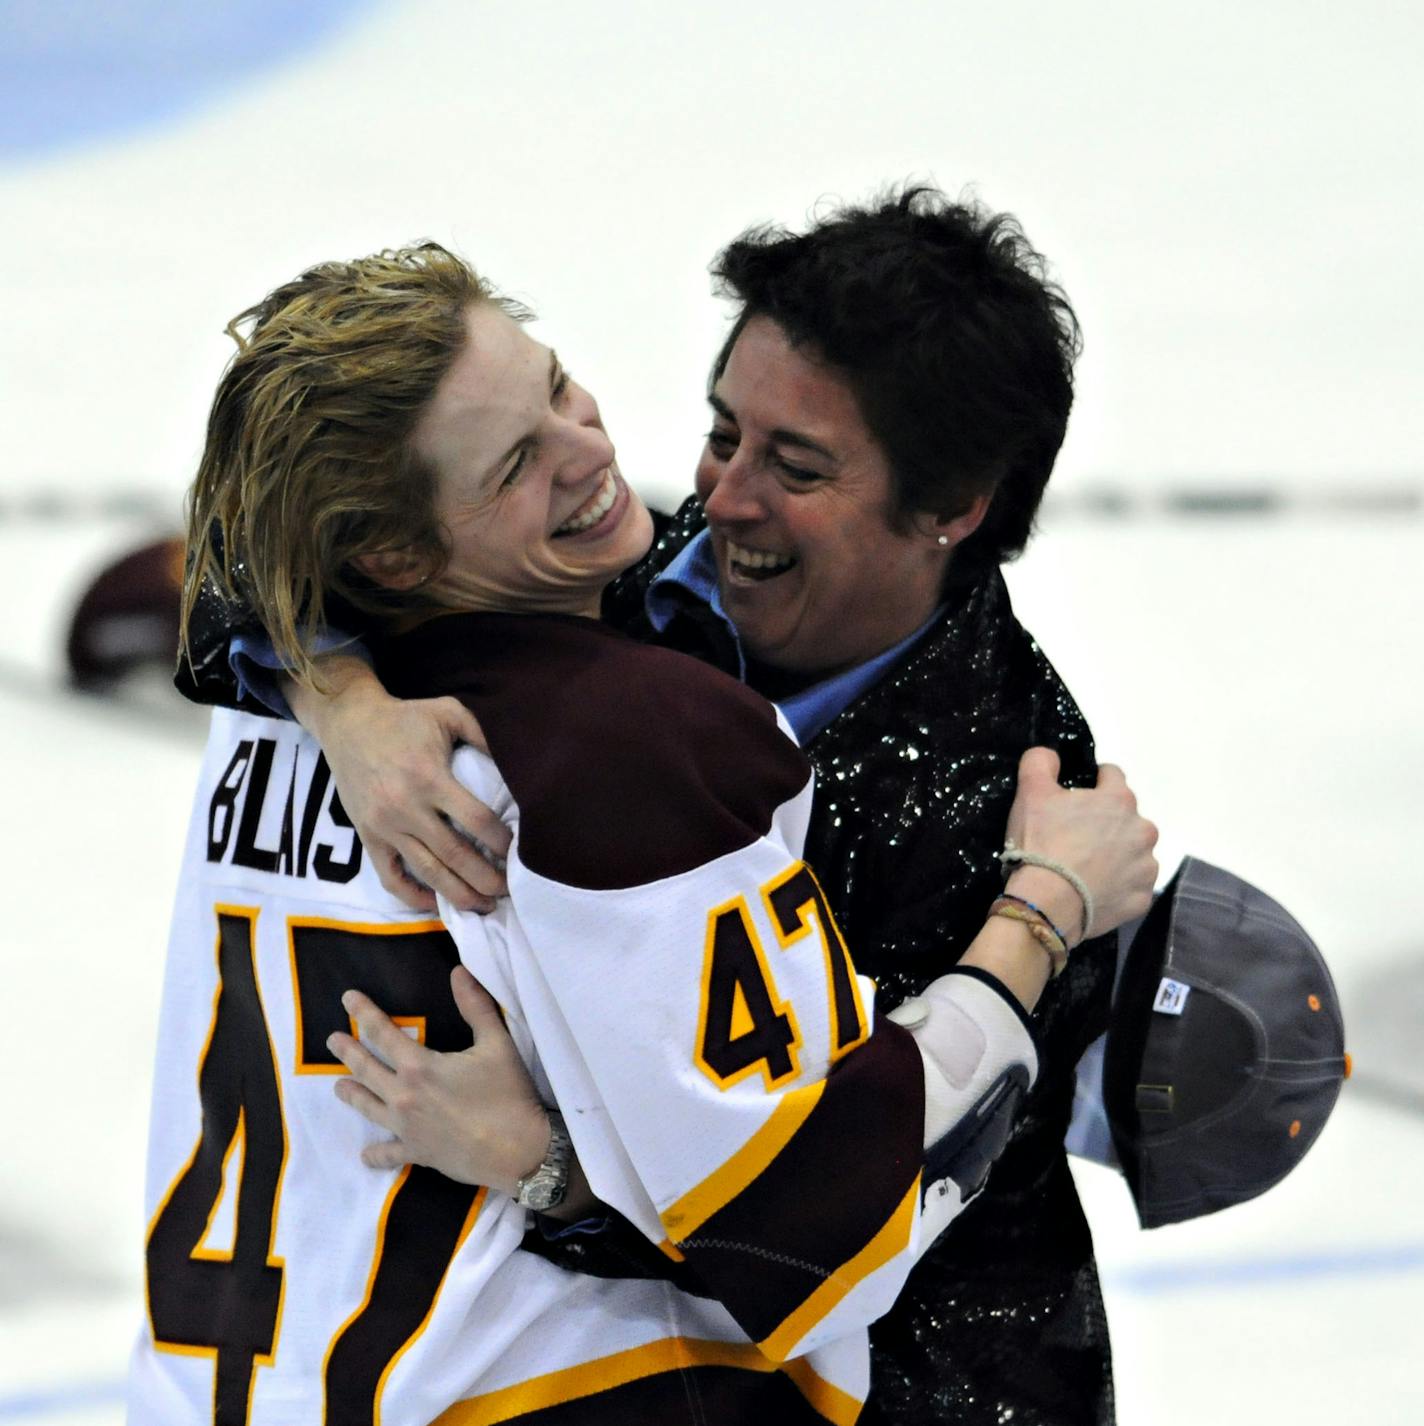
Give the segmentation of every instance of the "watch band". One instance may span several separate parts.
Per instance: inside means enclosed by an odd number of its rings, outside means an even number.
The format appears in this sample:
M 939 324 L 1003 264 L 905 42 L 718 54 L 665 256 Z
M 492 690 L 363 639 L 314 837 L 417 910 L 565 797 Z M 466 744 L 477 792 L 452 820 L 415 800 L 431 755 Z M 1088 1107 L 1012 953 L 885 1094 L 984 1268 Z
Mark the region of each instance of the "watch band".
M 550 1142 L 545 1158 L 532 1173 L 520 1179 L 516 1187 L 515 1200 L 521 1206 L 536 1212 L 545 1212 L 561 1203 L 566 1194 L 573 1157 L 573 1147 L 562 1115 L 556 1109 L 547 1109 L 550 1128 Z

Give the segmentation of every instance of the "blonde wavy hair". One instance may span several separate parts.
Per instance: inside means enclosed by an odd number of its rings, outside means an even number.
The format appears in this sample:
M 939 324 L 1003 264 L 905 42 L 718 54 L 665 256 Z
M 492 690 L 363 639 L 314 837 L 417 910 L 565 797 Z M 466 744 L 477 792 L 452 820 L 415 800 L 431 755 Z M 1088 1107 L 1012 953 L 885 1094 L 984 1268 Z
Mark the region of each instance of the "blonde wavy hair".
M 442 572 L 449 552 L 435 508 L 436 472 L 411 448 L 413 428 L 466 341 L 465 314 L 474 303 L 494 304 L 519 321 L 529 318 L 527 310 L 502 297 L 463 260 L 432 241 L 351 261 L 319 264 L 235 317 L 226 328 L 238 348 L 220 380 L 208 421 L 204 451 L 187 502 L 188 551 L 182 604 L 181 649 L 189 656 L 189 622 L 206 582 L 219 597 L 248 604 L 294 678 L 320 687 L 310 650 L 312 638 L 326 628 L 329 597 L 377 619 L 439 606 L 423 588 L 400 592 L 384 589 L 359 573 L 360 557 L 400 550 L 428 568 L 424 583 Z

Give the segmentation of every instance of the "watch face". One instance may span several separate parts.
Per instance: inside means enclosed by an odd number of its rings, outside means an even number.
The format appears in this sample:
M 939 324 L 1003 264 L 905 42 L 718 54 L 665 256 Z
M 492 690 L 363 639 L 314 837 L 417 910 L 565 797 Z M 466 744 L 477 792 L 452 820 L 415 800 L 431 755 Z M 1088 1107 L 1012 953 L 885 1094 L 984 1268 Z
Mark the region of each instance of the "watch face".
M 539 1168 L 518 1186 L 516 1201 L 522 1206 L 537 1212 L 543 1212 L 559 1204 L 565 1196 L 573 1147 L 560 1117 L 551 1112 L 551 1140 L 548 1155 Z
M 524 1188 L 519 1197 L 520 1204 L 536 1212 L 541 1212 L 557 1205 L 563 1198 L 565 1185 L 555 1174 L 542 1170 Z

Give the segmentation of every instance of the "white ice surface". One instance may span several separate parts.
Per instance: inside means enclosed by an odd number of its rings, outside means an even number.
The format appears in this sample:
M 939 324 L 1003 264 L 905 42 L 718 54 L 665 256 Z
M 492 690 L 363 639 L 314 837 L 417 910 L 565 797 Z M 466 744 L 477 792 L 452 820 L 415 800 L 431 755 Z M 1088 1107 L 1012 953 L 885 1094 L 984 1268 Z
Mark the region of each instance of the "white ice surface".
M 177 510 L 233 312 L 306 263 L 428 235 L 454 242 L 545 315 L 544 334 L 600 396 L 627 473 L 665 499 L 683 491 L 704 422 L 701 381 L 723 325 L 702 269 L 715 247 L 752 220 L 797 221 L 816 199 L 918 172 L 1012 208 L 1056 263 L 1087 329 L 1078 407 L 1056 484 L 1270 476 L 1287 484 L 1417 481 L 1424 438 L 1424 294 L 1402 257 L 1421 220 L 1424 131 L 1415 72 L 1424 11 L 1391 3 L 1017 6 L 794 4 L 470 6 L 462 0 L 391 0 L 333 42 L 168 125 L 0 170 L 0 210 L 14 239 L 0 283 L 0 502 L 52 490 L 80 503 L 120 488 L 153 491 Z M 1293 908 L 1336 968 L 1359 1076 L 1300 1173 L 1261 1201 L 1183 1228 L 1140 1234 L 1121 1183 L 1097 1169 L 1080 1174 L 1107 1285 L 1123 1426 L 1424 1421 L 1424 1385 L 1412 1365 L 1424 1340 L 1424 1126 L 1418 1058 L 1420 791 L 1424 786 L 1423 525 L 1335 516 L 1294 522 L 1052 523 L 1011 580 L 1018 603 L 1163 830 L 1163 864 L 1190 850 L 1246 872 Z M 125 1352 L 139 1316 L 140 1182 L 159 967 L 200 733 L 180 716 L 130 713 L 60 693 L 58 645 L 70 605 L 93 566 L 148 531 L 135 522 L 52 523 L 0 518 L 0 730 L 6 924 L 0 947 L 7 1066 L 0 1076 L 0 1421 L 112 1425 Z M 1412 1114 L 1369 1095 L 1371 1079 L 1414 1092 Z
M 1419 675 L 1395 657 L 1401 617 L 1378 617 L 1385 604 L 1418 598 L 1419 528 L 1301 526 L 1051 528 L 1013 576 L 1018 604 L 1096 719 L 1105 755 L 1123 761 L 1163 834 L 1164 865 L 1191 850 L 1247 872 L 1291 906 L 1323 946 L 1342 990 L 1358 1075 L 1421 1089 L 1417 1063 L 1371 1057 L 1372 1026 L 1351 1016 L 1356 990 L 1398 964 L 1404 991 L 1418 975 L 1420 945 L 1393 889 L 1413 885 L 1420 847 L 1416 796 L 1424 770 L 1424 734 L 1409 710 L 1420 698 Z M 113 1403 L 59 1413 L 19 1410 L 22 1391 L 50 1401 L 116 1380 L 138 1312 L 139 1198 L 152 1033 L 168 908 L 200 740 L 193 726 L 47 692 L 38 684 L 0 689 L 8 812 L 4 860 L 12 887 L 0 971 L 11 1011 L 9 1073 L 0 1078 L 5 1145 L 0 1183 L 0 1264 L 23 1278 L 0 1287 L 0 1420 L 114 1422 Z M 1424 1273 L 1424 1116 L 1384 1106 L 1349 1085 L 1334 1119 L 1297 1175 L 1262 1199 L 1195 1224 L 1141 1234 L 1120 1181 L 1092 1167 L 1079 1174 L 1107 1283 L 1122 1423 L 1401 1423 L 1424 1419 L 1424 1390 L 1411 1366 Z M 43 591 L 53 553 L 0 534 L 5 601 Z M 1408 1025 L 1381 1024 L 1380 1042 L 1408 1042 Z

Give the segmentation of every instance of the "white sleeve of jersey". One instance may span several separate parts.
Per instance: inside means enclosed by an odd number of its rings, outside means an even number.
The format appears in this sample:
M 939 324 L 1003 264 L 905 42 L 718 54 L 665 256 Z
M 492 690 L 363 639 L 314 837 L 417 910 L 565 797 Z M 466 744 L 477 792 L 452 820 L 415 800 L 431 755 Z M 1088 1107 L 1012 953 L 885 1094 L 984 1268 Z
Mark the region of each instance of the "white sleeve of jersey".
M 592 1188 L 676 1261 L 685 1260 L 767 1355 L 777 1359 L 802 1354 L 887 1312 L 921 1248 L 924 1076 L 919 1050 L 900 1026 L 873 1018 L 873 984 L 857 974 L 821 889 L 801 857 L 812 789 L 810 784 L 781 808 L 766 836 L 703 865 L 649 885 L 595 891 L 561 884 L 523 865 L 517 837 L 509 862 L 510 900 L 494 918 L 453 915 L 450 925 L 466 961 L 537 1049 L 538 1077 L 560 1105 Z

